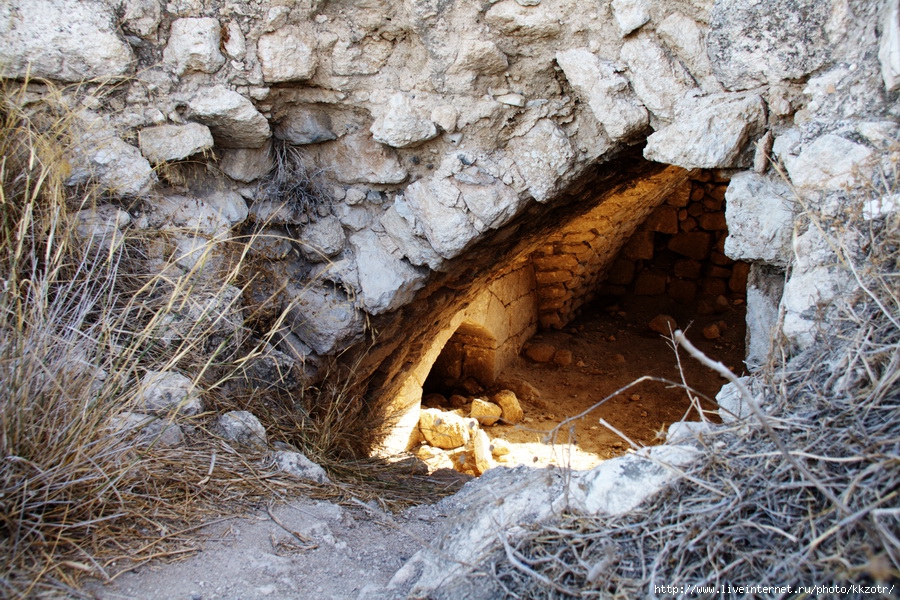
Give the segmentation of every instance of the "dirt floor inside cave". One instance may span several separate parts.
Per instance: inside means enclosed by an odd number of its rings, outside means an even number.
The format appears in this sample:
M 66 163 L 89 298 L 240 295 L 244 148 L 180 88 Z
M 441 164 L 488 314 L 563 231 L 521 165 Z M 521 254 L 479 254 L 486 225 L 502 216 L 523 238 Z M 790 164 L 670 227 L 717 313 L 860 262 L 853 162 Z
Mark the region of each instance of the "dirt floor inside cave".
M 614 393 L 644 375 L 688 385 L 697 392 L 704 410 L 715 410 L 712 400 L 726 381 L 681 351 L 681 370 L 671 343 L 648 327 L 648 323 L 659 314 L 670 314 L 699 349 L 740 375 L 744 370 L 745 307 L 741 298 L 732 298 L 713 312 L 665 298 L 632 295 L 623 298 L 597 301 L 586 307 L 581 316 L 562 330 L 540 332 L 529 343 L 549 344 L 558 349 L 572 351 L 572 363 L 568 366 L 535 362 L 522 355 L 501 374 L 500 381 L 525 381 L 537 390 L 538 396 L 531 400 L 521 399 L 526 418 L 519 425 L 498 425 L 484 428 L 491 438 L 503 438 L 510 443 L 512 450 L 499 464 L 566 465 L 576 469 L 589 469 L 605 459 L 625 453 L 631 445 L 599 422 L 602 418 L 637 445 L 657 445 L 670 424 L 680 420 L 700 420 L 685 390 L 660 381 L 644 381 L 619 394 Z M 716 323 L 720 325 L 720 338 L 712 340 L 704 338 L 703 328 Z M 567 419 L 582 413 L 611 395 L 609 399 L 580 419 L 563 423 Z M 573 446 L 566 444 L 574 426 Z M 549 436 L 556 444 L 545 443 Z M 706 415 L 716 421 L 716 415 Z

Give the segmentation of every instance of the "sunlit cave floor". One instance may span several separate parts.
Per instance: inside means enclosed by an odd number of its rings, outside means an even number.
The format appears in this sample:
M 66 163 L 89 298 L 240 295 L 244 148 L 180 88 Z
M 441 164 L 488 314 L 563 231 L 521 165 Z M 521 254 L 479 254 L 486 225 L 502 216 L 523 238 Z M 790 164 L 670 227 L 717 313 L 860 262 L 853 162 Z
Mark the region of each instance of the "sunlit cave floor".
M 712 400 L 726 381 L 681 351 L 681 372 L 676 354 L 669 341 L 649 328 L 648 323 L 660 313 L 672 316 L 695 344 L 709 356 L 722 362 L 740 375 L 744 369 L 745 310 L 742 301 L 730 299 L 727 306 L 720 304 L 718 312 L 698 314 L 697 305 L 685 306 L 664 298 L 630 296 L 605 303 L 601 300 L 585 308 L 583 314 L 563 330 L 540 332 L 530 343 L 550 344 L 558 350 L 571 350 L 573 360 L 568 366 L 533 362 L 523 354 L 501 374 L 499 381 L 525 381 L 538 392 L 533 400 L 520 399 L 525 413 L 524 421 L 517 425 L 498 425 L 484 428 L 491 438 L 502 438 L 510 443 L 511 453 L 497 461 L 499 465 L 566 466 L 576 469 L 589 469 L 606 459 L 623 454 L 630 448 L 630 443 L 600 423 L 601 418 L 638 446 L 662 443 L 668 426 L 675 421 L 701 419 L 684 389 L 659 381 L 644 381 L 618 394 L 614 393 L 644 375 L 681 384 L 684 380 L 702 399 L 701 404 L 706 412 L 716 409 Z M 704 338 L 703 328 L 715 323 L 720 325 L 720 338 L 712 340 Z M 608 396 L 613 396 L 583 417 L 559 426 L 565 420 L 588 410 Z M 545 443 L 556 427 L 555 444 Z M 567 444 L 572 427 L 574 444 Z M 707 414 L 714 421 L 718 421 L 716 414 Z

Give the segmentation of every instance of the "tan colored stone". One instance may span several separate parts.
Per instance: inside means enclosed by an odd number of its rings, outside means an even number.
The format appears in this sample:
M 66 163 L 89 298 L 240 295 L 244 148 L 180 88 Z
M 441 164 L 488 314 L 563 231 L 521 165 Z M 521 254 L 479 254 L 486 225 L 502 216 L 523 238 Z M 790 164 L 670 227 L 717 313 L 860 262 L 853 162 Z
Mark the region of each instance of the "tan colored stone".
M 474 420 L 470 423 L 465 419 L 451 412 L 446 412 L 436 409 L 427 408 L 420 411 L 419 428 L 428 443 L 436 447 L 446 449 L 454 449 L 466 445 L 471 437 L 471 429 L 470 425 L 475 423 Z
M 720 327 L 716 324 L 712 324 L 707 326 L 703 330 L 703 337 L 709 340 L 713 340 L 718 339 L 721 335 Z
M 490 439 L 485 432 L 481 430 L 477 430 L 472 437 L 472 452 L 474 460 L 474 469 L 476 474 L 480 475 L 495 466 L 492 455 Z
M 494 457 L 499 457 L 508 455 L 511 451 L 509 443 L 505 440 L 500 438 L 492 439 L 490 443 L 491 452 Z
M 553 345 L 544 343 L 535 343 L 533 344 L 529 344 L 525 349 L 525 353 L 528 358 L 535 362 L 544 363 L 551 361 L 557 349 Z
M 657 208 L 648 218 L 645 222 L 644 228 L 651 231 L 669 234 L 674 234 L 678 232 L 679 225 L 678 222 L 678 211 L 674 206 L 664 205 Z
M 502 410 L 502 420 L 507 424 L 515 424 L 520 422 L 524 416 L 524 412 L 514 392 L 507 390 L 503 390 L 491 397 L 492 401 L 500 406 Z
M 568 366 L 572 364 L 574 360 L 573 353 L 569 350 L 561 349 L 556 351 L 553 357 L 553 361 L 555 365 L 562 366 Z
M 469 416 L 475 419 L 483 426 L 492 426 L 502 417 L 502 411 L 501 407 L 491 402 L 476 397 L 472 402 L 472 407 Z
M 659 314 L 649 322 L 649 328 L 653 331 L 662 335 L 670 335 L 678 329 L 677 323 L 673 317 L 663 314 Z

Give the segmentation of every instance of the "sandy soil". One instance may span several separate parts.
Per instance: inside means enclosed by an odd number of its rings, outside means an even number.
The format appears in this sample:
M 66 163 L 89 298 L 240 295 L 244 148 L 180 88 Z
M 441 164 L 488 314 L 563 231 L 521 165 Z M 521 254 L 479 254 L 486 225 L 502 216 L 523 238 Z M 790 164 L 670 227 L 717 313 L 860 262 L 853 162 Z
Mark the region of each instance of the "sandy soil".
M 699 315 L 696 305 L 686 307 L 668 299 L 631 296 L 614 305 L 590 307 L 565 330 L 539 333 L 531 343 L 546 343 L 573 353 L 573 363 L 567 366 L 533 362 L 523 356 L 505 370 L 500 380 L 526 381 L 540 393 L 533 401 L 522 401 L 526 416 L 524 422 L 515 426 L 495 426 L 485 428 L 491 438 L 502 438 L 510 442 L 513 452 L 499 464 L 567 465 L 577 469 L 589 469 L 605 459 L 622 454 L 631 446 L 621 436 L 599 423 L 602 418 L 637 445 L 651 445 L 663 442 L 662 435 L 673 421 L 700 419 L 685 390 L 660 381 L 646 381 L 615 394 L 643 375 L 679 384 L 685 382 L 696 392 L 705 410 L 713 410 L 716 406 L 703 398 L 713 399 L 725 381 L 681 351 L 681 371 L 677 357 L 669 342 L 647 325 L 657 314 L 671 315 L 699 348 L 740 374 L 744 367 L 745 310 L 740 300 L 717 313 Z M 723 321 L 727 324 L 719 339 L 706 340 L 701 332 L 705 326 Z M 563 422 L 586 411 L 591 411 L 581 419 Z M 567 445 L 573 427 L 575 445 Z M 556 445 L 546 443 L 548 436 L 556 441 Z

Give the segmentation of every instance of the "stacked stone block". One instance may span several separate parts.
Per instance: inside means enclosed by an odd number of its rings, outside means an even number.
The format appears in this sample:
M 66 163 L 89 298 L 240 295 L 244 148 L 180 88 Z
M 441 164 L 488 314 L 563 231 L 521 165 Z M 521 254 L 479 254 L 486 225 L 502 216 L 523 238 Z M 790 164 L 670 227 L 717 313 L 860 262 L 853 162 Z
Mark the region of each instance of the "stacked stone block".
M 537 291 L 539 326 L 546 328 L 561 328 L 571 320 L 582 305 L 593 297 L 621 249 L 625 243 L 650 245 L 642 251 L 652 258 L 652 232 L 636 230 L 669 197 L 679 192 L 686 184 L 688 172 L 676 167 L 670 168 L 612 196 L 550 237 L 532 253 Z
M 605 280 L 599 291 L 603 295 L 623 295 L 630 292 L 639 295 L 655 296 L 664 294 L 681 303 L 687 304 L 704 297 L 714 298 L 726 294 L 745 294 L 749 263 L 731 260 L 724 252 L 724 244 L 728 234 L 725 216 L 725 191 L 729 181 L 710 172 L 698 172 L 652 213 L 628 242 L 605 274 Z

